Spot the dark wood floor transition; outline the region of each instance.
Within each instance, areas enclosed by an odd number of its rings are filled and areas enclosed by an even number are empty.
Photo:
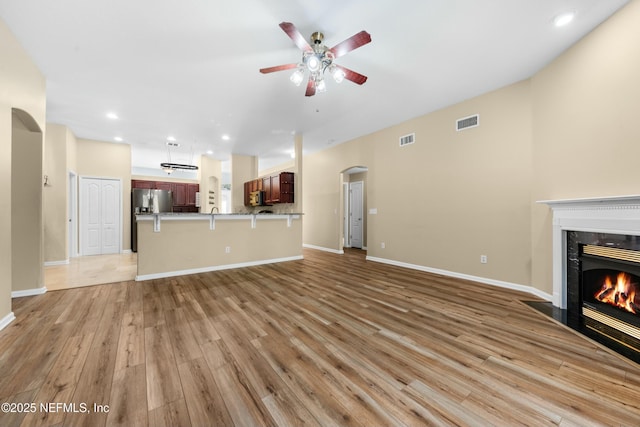
[[[640,426],[640,366],[579,335],[522,303],[532,295],[365,261],[359,250],[341,256],[305,249],[305,260],[136,283],[128,282],[51,292],[43,295],[13,300],[17,319],[0,333],[0,426],[37,425],[210,426],[311,425],[318,426],[487,425]]]

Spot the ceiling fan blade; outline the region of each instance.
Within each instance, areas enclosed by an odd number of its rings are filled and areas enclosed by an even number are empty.
[[[331,48],[330,50],[335,56],[337,58],[341,56],[370,42],[371,42],[371,38],[370,34],[365,31],[362,31],[358,33],[338,44]]]
[[[299,67],[297,63],[292,63],[290,64],[286,64],[272,67],[262,68],[259,71],[264,74],[280,71],[292,69]]]
[[[307,52],[311,52],[313,51],[310,45],[297,29],[294,24],[287,22],[283,22],[279,24],[282,29],[293,41],[297,47],[303,51]]]
[[[316,91],[316,89],[315,82],[310,78],[309,78],[306,90],[305,96],[311,96],[315,95]]]
[[[337,68],[338,68],[343,71],[345,75],[345,79],[349,80],[359,85],[365,84],[364,83],[368,80],[367,76],[363,75],[338,64],[332,64]]]

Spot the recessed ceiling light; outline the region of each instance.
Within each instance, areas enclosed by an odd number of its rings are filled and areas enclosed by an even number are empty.
[[[213,153],[213,151],[212,150],[208,150],[205,152],[209,155],[212,155]]]
[[[575,16],[575,12],[571,11],[567,12],[565,12],[557,15],[554,19],[553,21],[555,26],[558,27],[562,27],[567,25],[573,20]]]
[[[117,120],[119,118],[117,114],[113,112],[108,112],[106,115],[106,117],[113,120]]]
[[[230,136],[226,134],[223,134],[221,137],[222,139],[226,141],[230,140]]]
[[[114,140],[118,142],[122,142],[123,140],[123,138],[118,136],[114,137]]]
[[[176,141],[176,138],[172,136],[168,136],[167,139],[169,141]]]

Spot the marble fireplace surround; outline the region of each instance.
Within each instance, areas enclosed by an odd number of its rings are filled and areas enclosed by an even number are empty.
[[[537,203],[546,204],[553,210],[553,305],[562,309],[567,309],[567,290],[566,231],[580,231],[640,236],[640,195],[630,195],[609,197],[537,201]]]

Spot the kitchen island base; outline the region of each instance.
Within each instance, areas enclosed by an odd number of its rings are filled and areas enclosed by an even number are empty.
[[[223,214],[158,214],[137,216],[138,234],[138,263],[136,280],[139,281],[219,270],[302,259],[302,227],[300,214],[255,214],[245,215]]]

